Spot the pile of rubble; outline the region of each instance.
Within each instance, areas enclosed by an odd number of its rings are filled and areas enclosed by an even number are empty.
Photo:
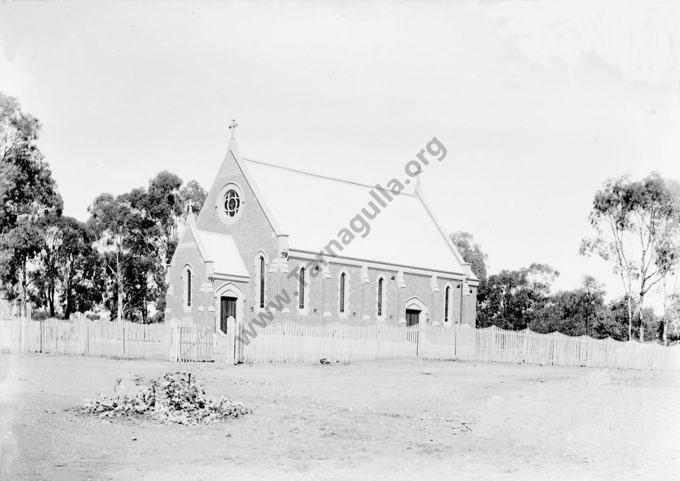
[[[100,394],[97,398],[84,401],[81,411],[87,414],[97,415],[101,418],[132,417],[146,417],[156,420],[181,424],[187,424],[208,423],[248,414],[252,411],[241,403],[233,402],[223,397],[218,401],[208,398],[202,386],[193,379],[191,373],[166,373],[160,378],[151,381],[138,392],[133,395],[119,395],[115,397],[107,397]]]

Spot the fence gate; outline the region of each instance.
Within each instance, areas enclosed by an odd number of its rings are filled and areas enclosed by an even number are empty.
[[[178,352],[178,361],[213,361],[213,355],[214,333],[209,329],[199,326],[187,326],[179,325],[176,329]]]

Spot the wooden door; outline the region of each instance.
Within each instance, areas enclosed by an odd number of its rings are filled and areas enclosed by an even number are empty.
[[[412,309],[406,309],[406,325],[409,326],[413,326],[418,324],[419,320],[420,313],[421,311],[420,310]]]
[[[220,328],[223,333],[227,334],[227,320],[230,316],[236,319],[236,306],[237,298],[233,297],[228,297],[224,296],[226,297],[221,297],[220,312]]]

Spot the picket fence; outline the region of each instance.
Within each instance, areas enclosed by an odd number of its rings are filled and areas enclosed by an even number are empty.
[[[529,331],[505,331],[495,327],[476,329],[465,325],[441,326],[412,326],[325,324],[305,324],[292,321],[280,321],[256,330],[255,335],[245,342],[244,324],[236,326],[231,318],[229,325],[230,336],[221,340],[234,347],[223,348],[226,354],[215,351],[216,338],[210,325],[173,323],[149,324],[84,319],[66,320],[48,319],[40,321],[23,318],[0,320],[0,351],[85,355],[135,359],[155,359],[171,361],[209,361],[216,360],[252,363],[293,363],[346,362],[401,358],[519,363],[561,366],[576,366],[665,370],[680,370],[680,346],[666,347],[657,344],[594,339],[586,336],[570,337],[558,333],[540,334]]]
[[[198,326],[185,326],[178,323],[142,324],[125,321],[90,320],[85,318],[70,320],[47,319],[38,321],[25,318],[14,318],[0,321],[0,351],[85,355],[134,359],[155,359],[173,361],[213,361],[213,332]]]
[[[520,363],[543,365],[669,370],[680,370],[680,346],[666,347],[659,345],[594,339],[586,336],[570,337],[558,333],[541,334],[530,331],[506,331],[495,327],[476,329],[465,325],[408,327],[383,325],[353,326],[335,323],[323,325],[302,324],[283,320],[259,329],[256,336],[240,347],[241,360],[250,363],[295,363],[346,362],[406,357],[428,359]]]

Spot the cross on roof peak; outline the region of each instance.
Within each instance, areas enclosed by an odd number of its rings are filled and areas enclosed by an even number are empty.
[[[237,120],[233,119],[229,121],[227,128],[230,135],[230,139],[234,139],[235,137],[235,132],[238,125]]]

